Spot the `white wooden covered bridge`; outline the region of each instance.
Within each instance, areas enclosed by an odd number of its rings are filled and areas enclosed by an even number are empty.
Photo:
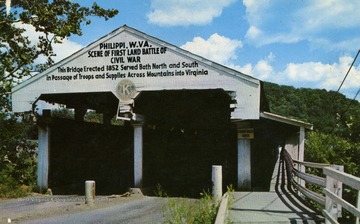
[[[85,180],[92,179],[97,182],[97,189],[106,193],[115,193],[125,190],[129,187],[151,187],[159,183],[171,193],[183,195],[194,194],[211,187],[211,165],[223,165],[224,186],[231,184],[239,190],[252,190],[267,191],[270,187],[271,177],[277,158],[277,151],[279,146],[286,148],[296,160],[303,160],[305,129],[312,128],[310,124],[272,114],[269,110],[260,80],[211,61],[141,32],[128,26],[122,26],[42,72],[13,88],[12,103],[14,112],[34,112],[42,115],[39,119],[38,185],[42,191],[51,188],[63,192],[67,191],[71,193],[80,189]],[[47,108],[44,103],[61,105],[75,111],[75,120],[52,118],[49,110],[39,111]],[[83,118],[88,110],[93,110],[103,115],[103,124],[84,123]],[[111,119],[115,117],[126,122],[123,126],[111,125]]]

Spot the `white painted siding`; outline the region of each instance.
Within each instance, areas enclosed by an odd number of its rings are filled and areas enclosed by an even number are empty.
[[[87,92],[103,92],[112,91],[118,98],[117,85],[122,79],[129,79],[134,83],[137,91],[161,90],[200,89],[220,89],[236,93],[237,106],[232,115],[232,119],[259,119],[260,101],[260,81],[210,61],[171,45],[126,26],[124,26],[88,46],[53,66],[44,72],[30,79],[15,87],[12,95],[14,112],[30,111],[34,102],[42,94],[80,93]],[[112,78],[111,74],[116,74],[122,77]],[[99,71],[90,71],[89,69],[100,68]],[[58,80],[67,77],[71,80]],[[129,73],[136,73],[133,78]],[[135,61],[130,63],[132,57]],[[150,75],[155,73],[157,76]],[[118,69],[118,71],[111,70]]]

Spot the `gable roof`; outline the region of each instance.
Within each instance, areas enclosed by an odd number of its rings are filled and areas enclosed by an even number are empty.
[[[222,89],[232,95],[237,104],[231,118],[238,119],[259,119],[260,95],[260,80],[197,55],[132,28],[124,25],[55,64],[46,70],[14,87],[12,94],[14,112],[21,112],[31,110],[31,105],[38,100],[41,94],[55,94],[101,92],[111,92],[121,100],[117,93],[119,81],[127,79],[134,83],[137,91],[150,91],[174,89]]]
[[[109,39],[118,34],[122,32],[128,32],[134,35],[147,40],[154,42],[171,50],[189,58],[193,59],[224,72],[228,74],[233,76],[258,85],[259,80],[251,76],[245,74],[241,72],[222,65],[218,63],[205,58],[166,42],[142,32],[126,25],[123,25],[97,40],[89,44],[83,48],[56,63],[49,68],[42,72],[28,79],[12,88],[14,92],[39,79],[46,75],[48,72],[57,68],[71,60],[85,53],[90,49],[96,46],[100,42],[105,42]]]

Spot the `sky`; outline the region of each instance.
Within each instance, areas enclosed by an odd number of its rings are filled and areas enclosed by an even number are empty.
[[[71,36],[62,46],[55,46],[55,52],[58,56],[55,60],[59,60],[86,46],[125,24],[147,34],[231,68],[264,81],[301,88],[323,89],[337,91],[356,55],[360,48],[360,1],[355,0],[186,0],[102,0],[97,2],[101,7],[119,9],[119,15],[107,21],[93,17],[91,25],[83,27],[83,36]],[[349,98],[353,99],[360,87],[360,55],[349,74],[340,91]],[[91,6],[92,0],[72,0],[86,6]]]

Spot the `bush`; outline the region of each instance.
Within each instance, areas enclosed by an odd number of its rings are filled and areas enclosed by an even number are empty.
[[[11,198],[24,196],[29,192],[36,188],[36,178],[37,162],[36,153],[37,143],[34,141],[29,141],[29,136],[33,137],[34,133],[34,125],[32,121],[28,122],[19,122],[17,118],[13,116],[7,116],[3,114],[0,114],[0,187],[0,197]]]
[[[193,224],[214,223],[216,216],[218,207],[218,203],[214,203],[212,197],[207,193],[202,193],[200,200],[182,198],[174,199],[169,199],[168,205],[163,209],[163,214],[165,218],[165,223],[170,224]]]

